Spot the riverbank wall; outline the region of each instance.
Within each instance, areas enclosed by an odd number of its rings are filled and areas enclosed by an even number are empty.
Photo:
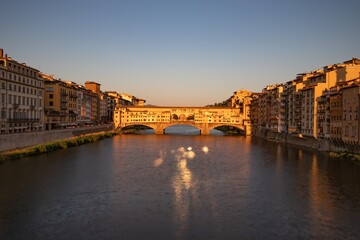
[[[264,131],[259,134],[253,136],[255,136],[267,139],[273,141],[285,143],[302,147],[307,148],[328,152],[343,153],[347,153],[360,154],[360,145],[355,142],[345,142],[341,140],[328,138],[321,138],[317,139],[313,137],[303,136],[294,135],[285,133],[277,133],[270,131]]]
[[[109,124],[107,125],[103,125],[93,126],[78,128],[73,128],[57,130],[53,130],[36,132],[20,133],[10,134],[6,134],[0,135],[0,152],[24,148],[56,141],[60,140],[92,133],[112,131],[114,128],[113,124]]]

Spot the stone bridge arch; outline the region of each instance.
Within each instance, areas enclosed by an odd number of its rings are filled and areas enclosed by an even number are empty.
[[[214,128],[221,127],[233,127],[238,129],[244,133],[244,135],[246,135],[246,131],[245,126],[241,125],[231,124],[223,123],[219,123],[221,124],[212,124],[209,128],[209,130],[216,129]]]
[[[178,125],[189,125],[201,130],[201,134],[209,135],[211,129],[221,126],[231,126],[245,132],[245,136],[249,134],[251,126],[247,124],[248,120],[241,114],[237,108],[209,107],[157,107],[153,106],[149,107],[139,106],[118,106],[114,112],[114,123],[118,130],[128,126],[141,125],[154,129],[155,134],[163,134],[165,129],[171,126]]]
[[[122,130],[129,127],[139,126],[143,126],[148,127],[154,130],[155,131],[156,126],[153,125],[155,124],[143,123],[131,123],[121,126],[118,127],[117,130]]]
[[[201,131],[201,126],[200,126],[192,121],[178,121],[174,122],[174,121],[170,123],[165,126],[164,127],[164,131],[168,128],[173,126],[180,125],[184,125],[191,126]]]

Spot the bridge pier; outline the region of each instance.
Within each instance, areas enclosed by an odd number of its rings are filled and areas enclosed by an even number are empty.
[[[210,130],[206,129],[200,129],[200,135],[210,135]]]
[[[209,124],[207,123],[202,123],[201,126],[200,131],[200,135],[210,135],[210,131]]]
[[[160,127],[156,127],[155,129],[154,127],[154,133],[157,135],[161,135],[165,133],[165,129]]]

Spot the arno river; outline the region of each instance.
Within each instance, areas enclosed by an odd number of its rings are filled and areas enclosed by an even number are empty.
[[[221,136],[216,132],[210,136],[186,135],[174,135],[177,131],[184,132],[184,128],[175,128],[166,135],[141,134],[123,135],[91,144],[7,163],[0,165],[0,239],[360,239],[360,165],[353,162],[330,159],[324,154],[254,138],[239,136]]]

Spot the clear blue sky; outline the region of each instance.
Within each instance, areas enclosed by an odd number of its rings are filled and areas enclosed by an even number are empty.
[[[50,0],[1,1],[0,46],[14,59],[39,69],[43,72],[65,80],[70,80],[81,84],[88,80],[99,82],[102,90],[114,90],[146,99],[148,104],[183,106],[200,106],[222,101],[231,96],[233,92],[239,89],[247,89],[253,91],[261,91],[266,85],[283,82],[293,79],[297,73],[314,70],[329,64],[342,62],[353,57],[360,58],[360,0],[354,0],[320,0],[286,1],[268,0],[264,1],[218,0],[144,0],[104,1]]]

